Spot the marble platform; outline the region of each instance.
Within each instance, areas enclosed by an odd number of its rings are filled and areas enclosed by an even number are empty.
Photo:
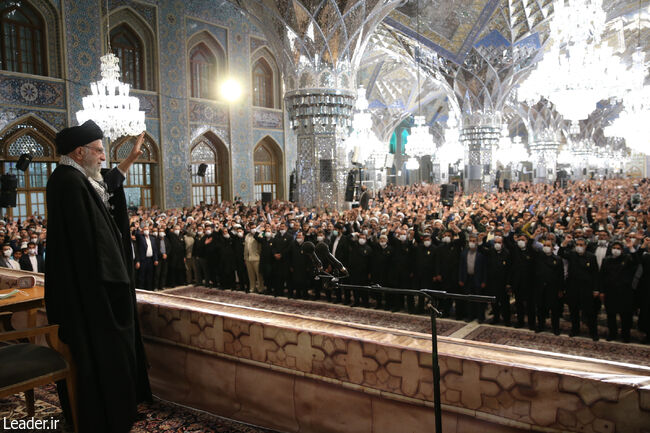
[[[150,375],[154,392],[161,398],[235,419],[285,432],[433,432],[431,352],[430,336],[425,332],[342,320],[309,311],[285,312],[254,306],[192,298],[180,290],[156,293],[138,291],[138,308],[151,368]],[[446,432],[517,432],[521,431],[650,433],[650,367],[639,365],[495,344],[454,337],[460,331],[452,330],[439,338],[442,383],[443,425]]]

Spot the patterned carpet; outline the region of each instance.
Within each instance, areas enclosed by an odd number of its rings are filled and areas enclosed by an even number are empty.
[[[639,344],[644,337],[633,328],[632,335],[632,343],[608,342],[603,339],[607,335],[606,318],[603,312],[599,318],[599,333],[602,341],[594,342],[588,337],[586,326],[583,325],[582,336],[570,338],[568,335],[570,324],[568,320],[561,320],[562,335],[556,336],[549,332],[535,333],[526,329],[519,329],[483,324],[473,329],[463,327],[476,325],[449,319],[439,319],[437,323],[438,335],[449,336],[459,331],[457,337],[469,340],[566,354],[633,364],[650,366],[650,346]],[[344,322],[369,325],[422,333],[430,333],[430,318],[424,315],[413,315],[361,308],[352,308],[347,306],[319,301],[311,301],[244,293],[239,291],[226,291],[196,286],[186,286],[165,290],[166,293],[269,310],[335,320]],[[569,318],[567,309],[563,317]]]
[[[153,403],[142,403],[139,408],[140,418],[132,428],[131,433],[156,433],[160,432],[175,433],[277,433],[271,430],[259,428],[179,406],[156,399]],[[35,389],[35,419],[44,420],[56,419],[62,421],[57,424],[61,427],[55,430],[12,430],[12,432],[41,433],[45,431],[50,432],[70,433],[74,430],[64,422],[55,386],[51,384]],[[0,400],[0,423],[4,417],[9,421],[27,418],[26,410],[23,393]]]
[[[350,323],[368,325],[421,333],[430,333],[431,325],[429,315],[412,315],[357,307],[353,308],[349,306],[324,302],[292,299],[235,291],[213,289],[200,286],[185,286],[177,288],[165,290],[165,293],[182,296],[202,299],[256,308],[306,316],[340,321]],[[437,324],[438,335],[448,336],[465,326],[466,323],[448,320],[439,320]]]

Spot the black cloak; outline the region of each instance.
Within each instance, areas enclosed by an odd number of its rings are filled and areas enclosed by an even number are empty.
[[[60,338],[69,345],[77,368],[79,432],[128,432],[136,419],[138,402],[151,398],[142,343],[138,326],[132,271],[129,265],[132,256],[125,254],[124,237],[114,219],[84,174],[74,167],[60,164],[51,175],[47,185],[48,229],[48,252],[45,264],[45,303],[49,322],[60,325]],[[65,392],[59,387],[63,408],[68,406]]]

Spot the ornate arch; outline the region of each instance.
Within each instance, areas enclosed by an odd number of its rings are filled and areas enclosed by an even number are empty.
[[[112,162],[122,162],[131,151],[135,142],[135,137],[124,137],[115,141],[111,146],[110,153]],[[157,164],[159,163],[159,154],[158,147],[153,138],[149,134],[145,132],[144,142],[141,149],[143,153],[137,161],[137,162]]]
[[[190,146],[190,157],[192,174],[193,204],[198,204],[199,201],[206,201],[205,197],[214,197],[215,202],[230,200],[231,196],[230,179],[230,161],[228,149],[221,139],[213,131],[208,131],[195,139]],[[204,164],[208,165],[207,176],[201,177],[196,175],[200,164]]]
[[[266,135],[255,146],[253,152],[255,187],[255,200],[261,200],[261,192],[271,192],[274,200],[284,198],[284,162],[283,153],[278,143],[270,136]]]
[[[158,82],[156,69],[157,61],[157,44],[154,30],[150,26],[137,12],[128,6],[124,6],[116,9],[110,12],[110,32],[122,25],[126,25],[140,41],[143,53],[143,88],[138,90],[156,91],[158,87]],[[103,18],[104,27],[106,23],[106,17]]]
[[[220,78],[224,76],[227,70],[227,58],[226,51],[214,36],[207,31],[203,30],[196,33],[189,38],[187,43],[188,75],[188,85],[189,93],[192,94],[192,79],[193,77],[191,65],[191,53],[196,49],[201,48],[205,50],[207,54],[214,58],[216,64],[212,79],[213,83],[218,83]],[[214,99],[218,99],[216,90],[215,92],[214,91]]]
[[[254,51],[251,56],[251,65],[252,85],[255,85],[254,77],[255,73],[255,69],[258,62],[263,61],[265,66],[269,69],[272,75],[271,81],[273,88],[272,92],[273,100],[272,106],[267,108],[282,109],[281,102],[282,102],[281,91],[281,74],[274,56],[267,47],[263,46]]]

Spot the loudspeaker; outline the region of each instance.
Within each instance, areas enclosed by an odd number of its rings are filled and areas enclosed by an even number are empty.
[[[0,207],[16,207],[17,187],[18,183],[17,176],[12,174],[5,174],[0,177]]]
[[[22,153],[24,154],[21,154],[17,163],[16,162],[16,167],[17,169],[22,171],[26,171],[29,166],[29,165],[32,160],[32,155],[27,153]]]
[[[354,170],[350,170],[347,176],[345,195],[345,201],[347,202],[351,202],[354,200],[355,178],[356,178]]]
[[[204,177],[208,166],[205,163],[201,163],[198,168],[197,175],[197,176]]]
[[[453,184],[442,184],[441,187],[440,197],[441,203],[445,206],[453,206],[455,187]]]
[[[262,203],[267,204],[265,203],[270,203],[272,200],[272,193],[270,192],[262,192]]]
[[[295,170],[290,176],[289,197],[289,201],[291,202],[295,202],[296,196],[295,198],[296,188],[296,177]]]
[[[505,178],[507,179],[503,179],[503,190],[506,191],[510,191],[510,179]]]

